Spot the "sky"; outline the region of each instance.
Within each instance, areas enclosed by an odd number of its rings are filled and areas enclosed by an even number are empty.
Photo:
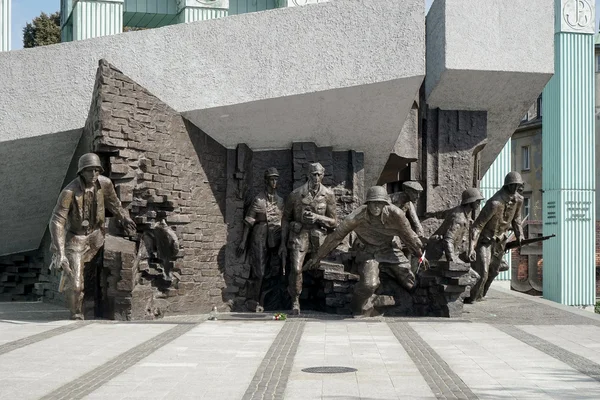
[[[51,13],[58,11],[60,7],[60,0],[12,0],[12,13],[11,46],[13,50],[22,49],[22,30],[26,24],[42,12]],[[596,0],[596,26],[598,26],[600,16],[600,0]],[[426,4],[426,9],[428,10],[434,0],[425,0]],[[390,1],[403,1],[401,0],[387,0]]]
[[[40,15],[41,12],[45,12],[48,14],[54,13],[60,9],[60,0],[12,0],[12,5],[11,9],[12,15],[11,38],[11,49],[15,50],[23,48],[22,39],[22,31],[27,22],[31,22],[32,19]]]

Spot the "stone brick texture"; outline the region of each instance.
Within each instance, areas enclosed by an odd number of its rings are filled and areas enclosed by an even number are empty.
[[[92,137],[90,150],[101,155],[106,161],[106,173],[113,181],[118,196],[137,224],[140,235],[164,219],[176,233],[180,243],[180,257],[174,262],[174,269],[179,277],[177,282],[165,285],[152,277],[132,272],[135,250],[111,250],[105,256],[109,269],[114,273],[107,289],[113,317],[121,319],[138,319],[151,318],[168,313],[172,314],[209,311],[213,305],[224,306],[221,290],[225,287],[223,270],[227,231],[225,220],[226,170],[227,150],[156,97],[104,60],[99,65],[95,90],[89,117],[83,135]],[[131,301],[131,316],[125,312]],[[121,234],[113,225],[108,229]],[[116,262],[121,264],[121,271],[117,272]]]
[[[479,154],[485,145],[487,137],[487,112],[428,109],[424,113],[424,131],[419,158],[413,179],[419,181],[424,189],[424,193],[421,197],[417,206],[418,215],[423,217],[422,224],[426,236],[430,236],[436,230],[440,223],[444,212],[460,204],[462,191],[472,187],[478,187],[481,174],[479,170],[480,160]]]
[[[39,276],[44,266],[44,260],[37,250],[30,252],[0,257],[0,301],[29,301],[38,300],[40,291],[44,283],[39,281]]]

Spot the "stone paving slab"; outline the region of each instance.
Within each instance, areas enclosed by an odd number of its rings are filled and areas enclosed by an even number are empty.
[[[103,324],[91,324],[81,328],[28,345],[1,355],[0,362],[0,399],[37,399],[88,372],[125,352],[129,349],[173,327],[168,325]]]
[[[443,359],[419,336],[415,330],[410,327],[408,323],[397,322],[389,324],[395,336],[405,349],[417,367],[437,399],[476,399],[478,398],[465,384]]]
[[[0,320],[0,399],[67,398],[111,399],[314,399],[357,400],[474,398],[489,399],[600,399],[600,319],[581,311],[553,305],[542,299],[531,299],[492,289],[487,301],[466,306],[462,319],[408,318],[376,318],[354,319],[317,313],[305,314],[283,322],[268,320],[268,315],[251,316],[237,315],[200,324],[207,316],[174,316],[157,321],[119,322],[103,321],[31,323],[29,316],[46,314],[51,322],[57,313],[43,303],[0,305],[0,312],[23,316],[14,321]],[[303,367],[338,366],[357,368],[356,372],[340,374],[312,374],[302,371]]]
[[[66,327],[75,323],[75,321],[61,320],[63,321],[41,322],[35,322],[12,320],[0,320],[0,354],[5,353],[2,349],[5,344],[37,335],[51,331],[57,328]]]
[[[540,329],[536,329],[538,335],[534,335],[514,326],[497,326],[498,329],[527,344],[565,363],[581,373],[586,375],[595,380],[600,382],[600,365],[581,354],[585,353],[582,347],[571,341],[559,337],[557,332],[556,336],[547,334],[551,333],[547,331],[541,333],[544,336],[552,336],[553,341],[545,340],[540,337]],[[598,354],[593,351],[588,351],[587,353],[598,360]],[[571,348],[578,353],[567,350],[567,348]],[[552,341],[556,342],[557,344],[552,343]],[[558,328],[554,330],[560,331]]]
[[[278,321],[261,322],[235,321],[208,321],[197,326],[149,355],[87,396],[86,399],[163,399],[241,399],[250,384],[257,369],[275,338],[284,324]]]
[[[600,383],[573,368],[569,365],[487,324],[477,323],[448,325],[441,323],[410,323],[411,326],[456,373],[480,399],[499,398],[531,398],[542,399],[565,398],[600,398]]]
[[[521,325],[595,325],[600,326],[600,315],[555,303],[540,298],[502,289],[498,286],[492,286],[484,301],[464,305],[463,313],[461,319],[473,322],[482,322],[494,324]]]
[[[81,399],[106,383],[143,359],[156,350],[164,346],[171,341],[192,329],[194,325],[187,324],[183,325],[178,325],[138,345],[119,356],[112,359],[106,363],[94,369],[43,397],[42,400],[70,400]]]
[[[303,335],[298,348],[284,398],[292,400],[323,399],[436,399],[412,361],[386,324],[379,322],[327,321],[325,322],[307,322]],[[319,366],[339,366],[355,368],[356,372],[336,374],[314,374],[305,372],[301,369]]]
[[[300,321],[290,322],[285,323],[284,327],[280,331],[257,370],[242,400],[277,399],[282,398],[285,390],[294,360],[299,341],[303,333],[305,322]]]
[[[600,327],[591,325],[518,325],[516,328],[535,336],[564,350],[584,358],[596,364],[600,365]]]

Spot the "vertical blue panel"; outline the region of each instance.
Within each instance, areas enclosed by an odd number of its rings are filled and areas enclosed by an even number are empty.
[[[75,4],[73,15],[73,40],[82,40],[97,37],[121,33],[123,29],[123,1],[93,1],[80,1]]]
[[[220,18],[228,16],[228,9],[216,8],[192,7],[186,7],[180,15],[180,22],[188,23],[193,22],[212,19]]]
[[[543,245],[544,264],[544,297],[567,305],[590,305],[595,303],[595,170],[594,69],[593,65],[594,35],[589,34],[558,32],[555,36],[555,74],[544,91],[543,114],[543,176],[544,198],[544,235],[557,234],[551,245]]]
[[[505,177],[511,170],[511,141],[509,140],[498,155],[486,173],[481,180],[480,185],[481,192],[484,199],[482,203],[482,208],[487,199],[491,198],[495,193],[503,187]],[[498,275],[497,280],[511,280],[511,261],[510,252],[503,257],[509,267],[509,271],[502,272]]]
[[[278,7],[277,0],[230,0],[229,11],[229,15],[244,14],[244,13],[261,11],[273,9]]]

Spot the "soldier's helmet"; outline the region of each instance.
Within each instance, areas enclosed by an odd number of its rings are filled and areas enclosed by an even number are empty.
[[[90,167],[98,167],[102,173],[103,171],[102,165],[98,155],[94,153],[86,153],[79,158],[78,165],[78,169],[77,174],[81,173],[83,169]]]
[[[402,184],[402,187],[404,191],[408,188],[420,193],[421,192],[423,191],[423,187],[422,186],[419,182],[415,181],[407,181]]]
[[[461,205],[464,205],[472,203],[479,200],[483,200],[483,197],[477,188],[470,188],[462,192],[462,200]]]
[[[316,172],[323,174],[325,170],[324,168],[321,164],[317,162],[318,163],[313,163],[309,164],[309,174],[312,174]]]
[[[279,174],[277,169],[273,167],[272,167],[270,168],[269,168],[265,171],[264,176],[265,179],[269,177],[274,176],[279,177]]]
[[[518,172],[510,171],[506,176],[504,182],[504,186],[506,186],[512,184],[522,184],[524,183],[521,176]]]
[[[390,204],[390,200],[385,188],[381,186],[372,186],[367,191],[365,203],[366,204],[370,202],[385,202],[386,204]]]

